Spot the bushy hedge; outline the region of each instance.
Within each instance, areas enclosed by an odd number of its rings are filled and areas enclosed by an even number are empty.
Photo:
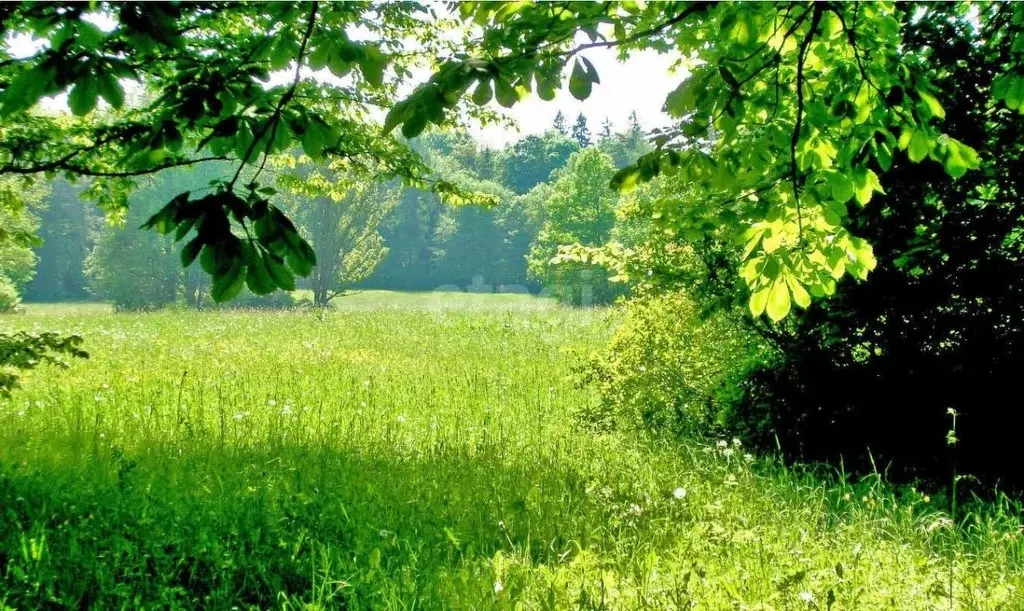
[[[721,429],[728,423],[723,420],[738,399],[742,381],[748,373],[769,360],[771,353],[767,345],[741,317],[724,310],[706,314],[686,293],[678,291],[658,296],[638,298],[629,302],[624,321],[616,331],[607,350],[591,359],[581,370],[581,380],[596,387],[601,401],[584,415],[588,422],[603,426],[624,426],[682,434],[701,434]]]
[[[18,291],[14,284],[5,276],[0,273],[0,312],[12,312],[17,310],[20,305],[21,301]]]

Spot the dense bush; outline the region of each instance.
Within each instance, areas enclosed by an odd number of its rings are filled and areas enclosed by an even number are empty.
[[[622,425],[681,434],[701,434],[722,429],[724,418],[738,398],[739,383],[754,368],[769,359],[769,347],[744,320],[723,310],[713,313],[705,313],[692,298],[681,292],[631,300],[622,325],[617,329],[607,350],[592,359],[582,370],[582,379],[595,385],[601,397],[601,405],[584,415],[595,424]]]
[[[5,312],[12,312],[17,310],[21,302],[20,296],[14,284],[5,276],[0,273],[0,313]]]
[[[95,247],[85,262],[90,289],[100,299],[111,302],[117,311],[145,311],[158,309],[175,302],[178,279],[181,272],[178,257],[171,252],[171,247],[167,240],[138,228],[140,221],[132,214],[127,226],[120,228],[108,228],[97,239]],[[132,209],[133,213],[142,205]]]
[[[279,290],[266,295],[258,295],[254,294],[245,287],[237,297],[229,302],[220,305],[217,307],[228,308],[253,309],[286,309],[295,306],[296,302],[292,293]]]

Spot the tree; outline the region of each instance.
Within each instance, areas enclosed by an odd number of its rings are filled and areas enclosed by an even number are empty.
[[[565,167],[559,171],[545,206],[546,217],[528,256],[530,274],[550,293],[563,302],[581,305],[593,305],[607,302],[623,292],[623,287],[610,285],[607,271],[598,266],[575,261],[555,262],[561,245],[603,246],[611,237],[615,222],[615,210],[618,200],[617,195],[604,186],[615,170],[612,159],[595,148],[587,148],[574,153]]]
[[[613,133],[613,125],[610,119],[607,116],[603,121],[601,125],[601,130],[599,133],[599,137],[603,140],[607,139],[611,137]]]
[[[39,223],[38,213],[46,190],[40,186],[28,186],[19,180],[0,178],[0,230],[10,237],[0,240],[0,312],[13,310],[19,305],[21,292],[34,275],[37,258],[31,248]]]
[[[524,83],[532,80],[541,99],[550,99],[561,85],[563,69],[572,66],[567,88],[576,99],[586,99],[600,76],[583,54],[588,48],[618,47],[624,56],[637,49],[669,47],[700,63],[667,99],[665,108],[682,125],[657,134],[658,148],[617,173],[611,184],[625,191],[664,173],[702,193],[700,200],[665,200],[658,214],[666,231],[688,234],[715,231],[732,242],[745,244],[737,263],[748,288],[750,314],[780,321],[791,312],[793,302],[802,307],[835,292],[837,281],[847,276],[864,279],[876,264],[870,243],[849,231],[848,201],[864,207],[881,188],[877,171],[888,171],[895,150],[907,150],[913,163],[929,158],[941,161],[948,174],[957,177],[978,166],[977,154],[967,145],[938,131],[944,115],[919,50],[902,44],[900,22],[921,17],[888,4],[745,5],[736,3],[652,3],[555,6],[518,4],[514,10],[486,4],[463,4],[461,15],[492,26],[491,35],[482,39],[480,58],[443,66],[431,80],[431,88],[415,92],[391,111],[387,125],[408,125],[417,115],[409,109],[430,106],[429,97],[474,89],[474,101],[489,100],[492,92],[504,106],[513,106],[530,90]],[[573,33],[610,21],[615,23],[615,37],[577,45]],[[1020,108],[1015,80],[1005,79],[999,92],[1009,108]],[[1006,9],[1002,29],[1024,25],[1024,10]]]
[[[556,132],[549,132],[542,135],[530,135],[516,142],[505,158],[504,183],[517,194],[524,194],[538,184],[549,180],[553,171],[565,165],[570,155],[580,147],[573,138],[560,135]]]
[[[158,309],[174,302],[182,269],[170,238],[155,235],[139,227],[145,220],[160,208],[162,201],[153,197],[153,190],[147,189],[136,193],[133,198],[140,200],[132,203],[122,224],[105,227],[96,238],[94,247],[83,263],[90,292],[100,299],[111,302],[117,311],[146,311]]]
[[[566,119],[562,111],[560,110],[556,113],[553,124],[553,129],[561,135],[564,136],[568,136],[569,134],[568,128],[566,123]]]
[[[776,447],[776,439],[791,456],[813,460],[837,460],[841,455],[848,470],[870,471],[875,463],[899,479],[947,479],[953,458],[959,471],[1014,487],[1024,484],[1016,465],[1016,437],[1024,419],[1006,400],[1018,394],[1020,364],[1024,359],[1024,271],[1021,246],[1024,181],[1024,141],[1017,112],[992,101],[1006,62],[1019,42],[999,25],[1010,15],[998,5],[985,5],[972,15],[955,5],[944,5],[903,24],[903,39],[924,55],[950,134],[978,151],[982,169],[955,179],[943,175],[932,161],[912,163],[912,152],[895,154],[891,171],[880,180],[887,194],[853,221],[857,232],[873,243],[879,264],[870,282],[843,285],[831,299],[797,317],[778,342],[785,360],[753,377],[747,402],[737,410],[735,425],[752,440]],[[959,414],[956,445],[947,444],[951,408]]]
[[[296,221],[300,232],[310,243],[319,262],[309,279],[315,306],[326,306],[335,298],[354,285],[370,276],[388,253],[388,249],[378,229],[385,218],[394,208],[398,201],[399,191],[392,186],[373,181],[372,177],[358,174],[343,175],[344,167],[339,164],[329,167],[311,167],[307,165],[298,176],[281,178],[278,183],[292,195],[287,210]]]
[[[410,66],[438,53],[437,23],[423,17],[423,7],[415,3],[377,6],[312,2],[260,7],[180,5],[7,5],[1,16],[4,35],[27,33],[44,40],[40,51],[26,57],[5,57],[0,65],[2,136],[0,175],[59,173],[70,179],[84,176],[96,178],[85,193],[112,214],[126,208],[137,178],[172,168],[225,161],[231,164],[210,191],[176,193],[146,226],[188,240],[183,248],[186,263],[198,258],[212,278],[213,299],[221,302],[238,294],[249,279],[263,279],[269,266],[282,262],[288,269],[267,285],[249,285],[252,292],[267,293],[311,272],[316,256],[260,183],[269,156],[299,147],[316,161],[331,155],[376,168],[383,178],[398,177],[456,199],[462,196],[454,186],[430,180],[416,155],[394,138],[383,138],[369,111],[381,105],[392,106],[397,85]],[[34,112],[40,98],[66,92],[73,117]],[[123,82],[135,79],[144,89],[138,101],[126,104]],[[329,84],[310,75],[323,68],[347,80]],[[102,31],[89,20],[98,12],[115,23],[113,30]],[[272,71],[288,71],[289,79],[278,85],[266,85]],[[356,28],[373,42],[353,42],[346,33]],[[434,111],[432,121],[453,122],[453,114],[443,119]],[[102,98],[109,108],[98,108]]]
[[[881,187],[876,170],[888,170],[894,149],[909,150],[914,162],[933,156],[955,177],[979,165],[972,149],[938,131],[943,113],[918,50],[901,43],[900,23],[921,15],[887,4],[652,3],[556,4],[462,3],[457,18],[487,27],[487,36],[466,38],[458,55],[446,53],[449,38],[421,4],[231,4],[212,10],[197,4],[98,6],[117,26],[105,33],[83,18],[93,6],[28,3],[6,6],[2,15],[5,34],[32,33],[48,42],[33,56],[6,59],[0,69],[5,133],[0,150],[0,174],[60,173],[104,177],[90,193],[107,208],[123,207],[134,176],[217,158],[233,161],[238,169],[201,198],[182,193],[151,221],[151,228],[195,234],[188,252],[206,250],[214,297],[223,301],[240,291],[248,270],[278,256],[299,276],[311,272],[314,254],[258,183],[267,156],[299,145],[312,157],[338,155],[370,161],[385,172],[457,200],[469,197],[448,183],[428,181],[420,161],[396,140],[383,138],[371,119],[370,105],[390,106],[382,131],[414,138],[431,125],[447,125],[491,100],[509,108],[533,92],[549,101],[566,80],[571,95],[586,100],[600,75],[584,55],[588,48],[617,48],[625,56],[639,49],[675,50],[697,66],[666,100],[666,109],[681,125],[657,136],[660,147],[614,177],[613,184],[623,190],[667,171],[708,194],[692,214],[678,215],[680,232],[714,226],[751,245],[741,259],[752,313],[779,320],[814,295],[830,294],[843,276],[865,277],[875,265],[869,244],[849,231],[845,205],[851,199],[864,206]],[[994,97],[1011,109],[1021,108],[1019,51],[1006,60]],[[426,57],[442,57],[430,79],[400,101],[393,94],[412,63]],[[122,112],[93,113],[100,97],[117,110],[125,105],[120,78],[133,78],[158,95]],[[30,113],[39,98],[66,92],[77,120]],[[999,27],[1010,29],[1024,25],[1024,10],[1008,7]],[[333,85],[312,77],[321,67],[352,78]],[[612,32],[599,40],[578,43],[577,33],[593,32],[611,23]],[[270,71],[288,68],[291,80],[264,88]],[[263,227],[243,240],[232,233],[232,226]],[[706,150],[685,146],[694,137],[714,143]],[[352,28],[361,30],[360,43],[347,37]]]
[[[82,300],[88,298],[87,281],[84,272],[84,261],[94,245],[95,236],[102,230],[102,214],[94,207],[90,206],[80,198],[81,189],[61,178],[50,182],[51,194],[44,200],[40,215],[40,228],[38,234],[42,244],[34,250],[39,260],[35,276],[25,290],[25,298],[32,301],[49,301]]]
[[[572,129],[572,136],[577,142],[581,148],[585,148],[591,145],[591,136],[586,116],[581,112],[577,117]]]

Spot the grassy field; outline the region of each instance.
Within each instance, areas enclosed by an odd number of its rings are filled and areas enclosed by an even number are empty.
[[[572,414],[595,398],[572,383],[571,366],[606,340],[618,316],[614,310],[573,311],[523,296],[364,293],[343,299],[335,312],[170,312],[117,315],[98,305],[29,306],[26,314],[0,318],[1,329],[57,329],[82,333],[93,357],[64,371],[38,369],[9,402],[0,402],[0,608],[115,608],[578,609],[1024,609],[1020,523],[1005,510],[968,518],[956,526],[925,495],[902,495],[899,502],[878,482],[822,484],[812,477],[748,455],[731,441],[703,444],[642,440],[623,433],[591,433],[579,427]]]

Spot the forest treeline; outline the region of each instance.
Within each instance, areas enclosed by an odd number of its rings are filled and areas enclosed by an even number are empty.
[[[312,291],[310,299],[323,304],[354,287],[396,290],[462,290],[545,293],[566,301],[606,303],[625,289],[608,282],[608,274],[596,265],[570,271],[549,264],[560,244],[579,243],[598,247],[617,237],[615,211],[620,198],[606,186],[614,172],[651,148],[635,114],[626,129],[616,132],[606,119],[595,134],[582,113],[571,126],[560,112],[546,133],[526,136],[503,147],[489,148],[463,132],[435,132],[415,141],[414,146],[437,173],[465,188],[494,196],[492,207],[444,205],[436,193],[391,182],[370,185],[351,183],[324,167],[312,166],[303,178],[276,185],[286,193],[298,226],[317,252],[318,266],[296,288]],[[122,310],[152,309],[176,303],[210,307],[209,281],[198,266],[182,269],[179,245],[140,227],[175,192],[201,189],[228,168],[211,165],[200,168],[170,170],[142,183],[125,217],[108,222],[103,213],[80,198],[88,183],[71,184],[59,178],[38,189],[23,214],[23,222],[38,228],[39,245],[17,247],[15,260],[2,266],[5,284],[27,301],[45,302],[95,299],[109,301]],[[231,305],[280,307],[293,304],[295,299],[281,291],[264,297],[246,293]]]

